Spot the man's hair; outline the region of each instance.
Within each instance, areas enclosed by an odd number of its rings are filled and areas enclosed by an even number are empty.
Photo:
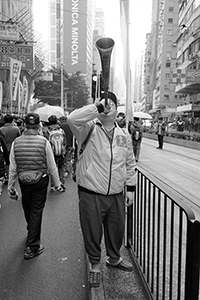
[[[136,121],[139,121],[139,117],[134,117],[135,122]]]
[[[4,122],[7,123],[12,123],[13,121],[13,116],[9,114],[6,114],[4,117]]]
[[[34,125],[26,123],[26,128],[29,129],[38,129],[39,128],[39,124],[34,124]]]
[[[58,123],[58,119],[56,115],[51,115],[48,119],[49,125],[53,125]]]

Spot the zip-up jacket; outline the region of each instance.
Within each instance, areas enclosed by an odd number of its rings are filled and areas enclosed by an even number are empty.
[[[101,122],[96,118],[99,114],[97,107],[93,104],[90,104],[80,109],[73,111],[68,117],[68,123],[78,143],[78,154],[82,144],[86,138],[93,123],[95,121],[95,126],[84,151],[78,158],[76,169],[76,178],[77,184],[81,187],[96,193],[107,195],[116,194],[122,192],[126,184],[128,191],[134,191],[136,182],[135,173],[135,161],[132,146],[132,142],[128,131],[122,129],[115,123],[113,138],[110,140]]]

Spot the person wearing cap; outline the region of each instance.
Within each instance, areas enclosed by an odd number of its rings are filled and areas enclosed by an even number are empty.
[[[40,120],[39,115],[35,113],[29,113],[25,118],[25,124],[26,128],[23,134],[19,137],[15,139],[11,146],[10,159],[8,188],[8,193],[11,198],[17,200],[17,192],[15,188],[15,183],[18,176],[18,179],[22,197],[22,205],[24,212],[25,219],[27,223],[27,230],[28,230],[24,255],[24,259],[29,259],[40,254],[44,251],[44,247],[41,244],[41,227],[43,210],[45,205],[49,180],[49,174],[50,174],[58,191],[62,191],[61,185],[52,150],[49,141],[38,133]]]
[[[158,149],[162,150],[163,148],[164,139],[165,131],[165,126],[166,128],[164,121],[163,123],[163,118],[161,115],[158,119],[158,121],[155,127],[155,130],[158,137],[158,145],[157,149]]]
[[[125,113],[121,112],[119,112],[116,117],[116,120],[120,128],[126,128],[126,117]]]
[[[101,252],[102,226],[103,224],[106,250],[108,257],[106,261],[106,266],[127,271],[133,271],[132,264],[121,258],[120,249],[122,245],[124,233],[125,205],[131,205],[133,202],[133,197],[136,186],[135,162],[133,152],[131,139],[129,133],[118,126],[116,121],[117,109],[117,99],[114,93],[108,91],[108,105],[106,102],[104,94],[99,101],[85,106],[72,112],[68,117],[68,123],[78,142],[78,153],[89,132],[94,123],[95,125],[83,153],[79,155],[76,170],[76,181],[78,185],[79,205],[79,215],[86,251],[88,255],[91,266],[88,279],[90,287],[98,287],[100,284]],[[124,197],[124,187],[127,189],[126,200]]]

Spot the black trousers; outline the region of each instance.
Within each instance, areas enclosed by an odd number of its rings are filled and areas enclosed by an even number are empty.
[[[158,135],[158,139],[159,147],[161,150],[163,147],[163,142],[164,136],[162,135]]]
[[[112,263],[116,263],[120,257],[120,249],[122,245],[123,241],[124,232],[125,224],[124,225],[125,217],[125,210],[124,197],[122,192],[118,194],[112,195],[105,195],[89,193],[84,191],[78,190],[79,196],[79,207],[80,221],[83,235],[84,239],[85,248],[89,258],[90,264],[98,264],[101,259],[101,243],[103,231],[104,228],[104,234],[106,250],[106,253]]]
[[[42,219],[43,211],[45,205],[49,180],[49,176],[47,174],[44,178],[43,176],[38,183],[31,185],[25,185],[19,180],[22,196],[22,206],[24,211],[24,215],[27,223],[27,227],[28,233],[27,235],[26,246],[30,247],[33,250],[38,249],[40,245]]]

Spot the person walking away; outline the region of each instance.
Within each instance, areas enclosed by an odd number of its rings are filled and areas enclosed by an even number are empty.
[[[16,123],[19,129],[21,134],[24,132],[25,128],[24,123],[23,125],[23,120],[22,119],[18,119],[17,118]]]
[[[8,190],[8,195],[13,199],[17,200],[17,191],[15,188],[15,183],[18,176],[18,179],[22,197],[22,205],[24,212],[25,219],[27,223],[27,230],[28,230],[24,254],[24,259],[30,259],[44,252],[44,248],[41,244],[41,229],[43,209],[45,205],[49,180],[49,173],[59,193],[63,191],[59,177],[50,143],[45,137],[39,135],[38,132],[40,119],[38,114],[33,113],[29,113],[25,118],[26,129],[22,135],[15,139],[11,147],[10,158]]]
[[[66,138],[66,144],[67,144],[66,148],[65,165],[65,177],[67,177],[70,173],[71,175],[72,165],[73,148],[73,134],[67,122],[67,117],[61,117],[60,120],[61,124],[60,125],[63,130],[64,130]]]
[[[138,117],[134,117],[134,121],[131,123],[130,127],[130,131],[132,140],[133,150],[135,157],[137,163],[139,160],[141,145],[143,134],[143,127]]]
[[[2,135],[6,143],[7,149],[10,154],[10,152],[11,146],[13,141],[18,137],[21,135],[19,127],[15,124],[14,124],[13,120],[13,116],[9,114],[8,114],[4,116],[4,124],[0,129],[0,135]]]
[[[3,185],[5,181],[5,175],[6,171],[5,169],[5,165],[8,166],[9,164],[9,157],[5,141],[3,137],[1,135],[0,137],[0,196],[2,193],[3,189]],[[1,204],[0,206],[1,208]]]
[[[64,130],[61,127],[58,123],[58,119],[56,115],[51,115],[48,119],[49,124],[48,129],[48,139],[50,142],[53,151],[56,164],[58,169],[59,177],[64,189],[65,189],[65,179],[64,175],[65,171],[65,165],[64,167],[65,162],[66,148],[66,138]],[[52,187],[51,191],[54,191],[54,188]]]
[[[0,135],[2,135],[6,143],[6,147],[7,147],[8,154],[10,154],[10,151],[12,143],[15,139],[21,135],[20,130],[16,124],[14,122],[14,118],[12,115],[8,114],[7,113],[4,117],[4,124],[0,129]],[[8,180],[8,166],[6,166],[5,178],[5,182],[7,185]]]
[[[100,286],[101,250],[102,229],[104,228],[104,232],[105,244],[108,257],[106,261],[106,266],[120,269],[126,271],[133,271],[133,265],[121,258],[120,249],[122,245],[124,234],[125,207],[124,188],[126,185],[126,204],[130,206],[133,202],[133,194],[136,188],[135,167],[135,163],[130,136],[128,132],[121,129],[115,121],[117,112],[117,99],[114,93],[108,91],[108,105],[105,104],[104,96],[97,102],[73,111],[68,117],[68,123],[78,142],[78,158],[76,172],[76,181],[78,185],[79,205],[79,214],[81,227],[84,239],[85,248],[88,255],[91,266],[88,279],[90,287],[96,287]],[[85,140],[91,131],[91,126],[93,129],[84,151],[80,151]]]
[[[158,119],[158,121],[155,127],[156,133],[158,137],[158,144],[159,144],[157,148],[157,149],[161,149],[159,150],[163,149],[163,145],[165,132],[165,122],[164,124],[163,119],[161,115]]]
[[[179,116],[177,123],[177,131],[182,132],[184,131],[184,122],[182,118],[180,117]]]

